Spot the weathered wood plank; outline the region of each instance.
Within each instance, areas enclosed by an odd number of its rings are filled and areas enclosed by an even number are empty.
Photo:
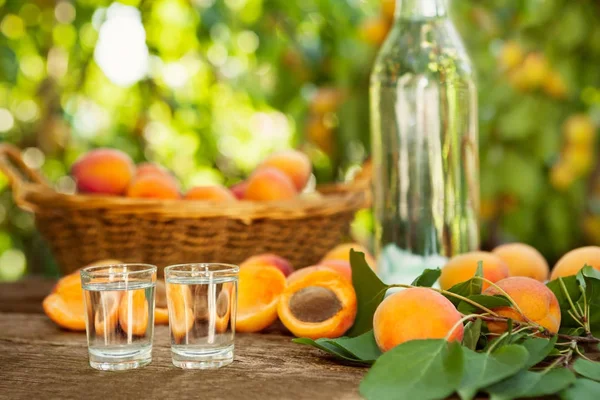
[[[151,398],[262,399],[358,399],[358,384],[366,369],[340,365],[322,356],[317,350],[291,343],[291,337],[278,334],[261,335],[257,334],[236,335],[236,361],[229,366],[216,371],[183,371],[172,366],[170,358],[170,347],[167,327],[157,327],[153,344],[153,362],[144,369],[120,373],[104,373],[92,370],[88,365],[85,334],[63,332],[42,315],[29,315],[0,312],[0,398],[31,398],[32,394],[41,398],[105,398],[109,393],[117,398],[138,398],[144,396]]]
[[[51,291],[52,287],[57,281],[53,279],[33,277],[14,283],[0,283],[0,312],[33,313],[42,313],[42,299]]]

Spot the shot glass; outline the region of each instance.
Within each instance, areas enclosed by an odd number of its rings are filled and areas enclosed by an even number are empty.
[[[177,367],[187,369],[210,369],[222,367],[231,363],[234,358],[234,344],[237,301],[237,285],[239,266],[215,263],[173,265],[164,269],[171,341],[172,362]]]
[[[81,270],[81,277],[86,313],[86,326],[90,366],[98,370],[111,371],[125,370],[143,367],[151,362],[152,343],[154,328],[155,291],[157,272],[157,266],[145,264],[121,264],[117,265],[87,267]]]

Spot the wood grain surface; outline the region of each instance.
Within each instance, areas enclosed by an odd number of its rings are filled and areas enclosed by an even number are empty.
[[[291,336],[283,335],[278,328],[267,334],[237,334],[235,343],[236,354],[234,363],[222,369],[209,371],[185,371],[172,366],[171,361],[168,327],[157,326],[153,343],[153,362],[146,367],[138,370],[112,373],[96,371],[89,367],[85,334],[67,332],[57,328],[41,311],[41,301],[53,286],[53,280],[29,279],[15,284],[0,284],[0,399],[142,399],[281,399],[359,399],[358,386],[366,368],[344,366],[334,362],[315,349],[291,343]]]

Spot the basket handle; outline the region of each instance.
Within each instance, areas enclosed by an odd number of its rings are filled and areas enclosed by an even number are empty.
[[[36,205],[26,200],[22,190],[25,185],[30,184],[36,184],[46,188],[50,188],[50,186],[41,174],[27,166],[22,157],[19,149],[13,145],[5,144],[0,144],[0,172],[2,172],[8,177],[9,183],[12,189],[14,201],[20,207],[27,210],[35,212]]]
[[[27,183],[33,183],[48,186],[48,184],[44,178],[36,171],[27,166],[21,155],[20,150],[15,146],[7,144],[0,144],[0,169],[8,178],[10,184],[13,189]]]

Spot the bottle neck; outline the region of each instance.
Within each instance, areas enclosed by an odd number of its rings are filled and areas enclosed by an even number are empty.
[[[445,17],[447,16],[447,0],[396,0],[396,19],[423,19]]]

